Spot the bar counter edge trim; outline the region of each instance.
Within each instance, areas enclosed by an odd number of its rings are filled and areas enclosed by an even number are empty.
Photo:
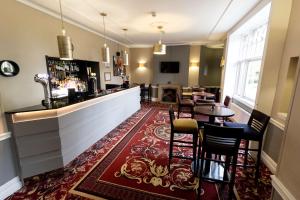
[[[104,101],[107,101],[111,99],[131,92],[136,90],[139,91],[141,87],[137,86],[132,88],[131,88],[113,93],[103,96],[88,100],[60,108],[48,110],[35,111],[25,112],[19,112],[12,114],[13,123],[16,123],[30,121],[46,119],[54,118],[63,116],[94,105]]]

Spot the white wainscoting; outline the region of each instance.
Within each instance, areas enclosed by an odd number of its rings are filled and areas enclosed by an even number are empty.
[[[11,195],[22,187],[22,182],[21,182],[19,177],[16,177],[12,179],[6,183],[1,186],[0,187],[0,200],[2,200],[6,198]]]
[[[263,162],[274,175],[276,172],[277,167],[277,163],[266,153],[263,151],[262,150],[261,157]]]
[[[276,120],[272,118],[270,119],[270,123],[271,123],[275,126],[279,128],[280,130],[284,131],[285,125],[280,122],[279,122]]]
[[[287,200],[296,200],[296,199],[290,192],[282,183],[275,175],[271,175],[272,182],[271,180],[271,182],[273,187],[282,198],[282,199]]]
[[[230,108],[236,112],[235,116],[233,117],[234,121],[236,121],[242,123],[246,123],[248,120],[251,114],[241,108],[237,105],[233,103],[232,103],[230,107]],[[274,175],[276,173],[277,165],[277,164],[266,152],[262,151],[261,157],[263,162]],[[270,121],[272,124],[282,130],[284,130],[284,125],[281,123],[271,118]],[[253,156],[254,158],[257,156]]]
[[[11,137],[11,132],[3,132],[5,133],[0,133],[0,141],[2,141]]]

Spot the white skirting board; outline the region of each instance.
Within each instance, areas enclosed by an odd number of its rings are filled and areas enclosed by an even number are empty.
[[[272,183],[272,185],[273,187],[282,198],[284,200],[296,200],[296,199],[290,192],[282,183],[275,175],[271,175]]]
[[[6,198],[18,190],[22,187],[22,183],[19,178],[20,177],[16,177],[12,179],[6,183],[1,186],[0,187],[0,200],[2,200]]]
[[[11,137],[11,132],[3,132],[5,133],[0,133],[0,141],[7,139]]]
[[[263,151],[262,150],[261,157],[263,162],[274,175],[276,172],[277,167],[277,163],[267,154]]]

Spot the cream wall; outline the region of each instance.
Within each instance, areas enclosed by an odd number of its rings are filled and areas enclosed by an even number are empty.
[[[188,82],[188,86],[192,86],[199,85],[199,75],[200,57],[200,45],[193,45],[191,46],[190,47],[190,55],[189,59],[190,63],[189,69]],[[193,63],[197,63],[197,65],[195,66],[193,66]]]
[[[131,75],[130,80],[131,83],[144,83],[148,84],[152,83],[153,79],[153,48],[130,48],[130,64],[131,68],[130,75]],[[139,67],[139,62],[144,63],[144,67]]]
[[[284,0],[286,1],[278,0],[272,0],[271,13],[270,11],[269,25],[265,47],[265,54],[262,63],[263,67],[261,73],[260,81],[257,93],[256,103],[255,107],[259,110],[270,115],[273,107],[273,103],[275,98],[275,94],[277,86],[278,76],[281,63],[282,56],[284,49],[284,45],[288,26],[291,7],[292,0]],[[276,117],[272,115],[273,118]]]
[[[60,34],[60,21],[53,17],[19,3],[14,0],[1,0],[1,7],[3,8],[0,13],[0,24],[1,28],[0,35],[0,58],[12,60],[19,64],[20,72],[16,77],[0,77],[0,92],[1,112],[26,106],[39,104],[43,98],[43,91],[41,85],[33,81],[34,74],[39,73],[46,73],[45,55],[54,56],[58,57],[58,51],[56,35]],[[103,39],[99,36],[70,24],[66,24],[67,34],[72,37],[75,49],[73,58],[86,60],[99,61],[100,57],[100,50],[103,44]],[[103,73],[108,71],[112,72],[112,61],[109,68],[104,67],[102,63],[100,65],[101,88],[105,87],[104,77]],[[116,52],[118,47],[116,43],[109,41],[108,44],[110,48],[111,60],[113,54]],[[112,81],[105,83],[113,83],[122,84],[122,78],[112,76]],[[6,130],[0,122],[0,134]],[[3,122],[3,115],[1,118]]]
[[[282,70],[283,70],[281,65],[282,61],[282,56],[285,50],[285,44],[288,26],[292,0],[283,1],[279,0],[263,0],[252,10],[237,24],[229,31],[229,34],[233,33],[238,28],[266,4],[271,2],[271,9],[265,49],[265,54],[263,58],[260,81],[257,93],[257,96],[255,104],[255,108],[271,116],[270,126],[266,133],[263,150],[262,157],[263,160],[267,166],[276,170],[276,167],[279,155],[280,149],[279,145],[274,145],[280,143],[283,137],[284,122],[277,119],[272,110],[273,110],[278,100],[277,94],[278,90],[278,85],[282,80],[282,78],[278,78]],[[232,106],[239,115],[238,117],[242,117],[243,121],[247,121],[249,117],[249,113],[243,111],[243,109],[236,105]],[[274,151],[273,147],[278,148],[278,150]],[[224,69],[226,72],[226,65]]]
[[[276,175],[277,179],[281,182],[290,194],[296,199],[300,199],[300,177],[299,168],[300,158],[299,154],[300,150],[300,136],[299,132],[300,128],[299,120],[300,116],[300,84],[299,73],[298,75],[298,81],[294,95],[293,99],[292,104],[286,125],[283,142],[281,148],[282,149],[279,161]],[[292,8],[288,30],[288,34],[286,40],[282,61],[281,70],[286,72],[289,65],[290,57],[300,56],[300,37],[299,39],[300,31],[299,21],[300,17],[300,0],[293,0]],[[279,82],[278,86],[283,85],[284,78],[279,78]],[[279,94],[282,91],[278,90]]]

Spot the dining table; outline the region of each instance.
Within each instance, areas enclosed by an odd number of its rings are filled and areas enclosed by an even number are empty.
[[[234,116],[235,112],[232,110],[223,106],[195,106],[194,109],[194,115],[199,114],[204,115],[209,117],[209,119],[208,123],[211,124],[215,124],[215,118],[218,117],[229,117]],[[210,169],[210,161],[206,161],[204,165],[205,166],[204,169],[206,174],[209,173]],[[207,154],[207,158],[211,158],[212,155],[211,154]],[[192,168],[193,173],[195,169]],[[200,160],[197,161],[200,162]],[[196,165],[199,166],[199,165],[200,164]],[[197,173],[199,173],[198,171]]]
[[[222,117],[224,118],[234,116],[235,112],[232,110],[228,108],[221,106],[195,106],[193,112],[194,110],[194,115],[199,114],[204,115],[209,117],[209,123],[214,124],[215,122],[215,118],[218,117]]]

